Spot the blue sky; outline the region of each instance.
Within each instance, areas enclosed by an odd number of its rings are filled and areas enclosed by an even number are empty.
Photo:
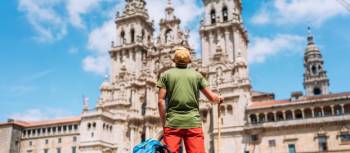
[[[115,39],[113,17],[116,10],[121,10],[124,0],[13,0],[13,1],[0,1],[1,18],[0,27],[0,114],[0,121],[4,121],[8,118],[31,120],[54,118],[79,114],[82,109],[82,95],[90,97],[90,106],[94,105],[99,93],[99,87],[104,78],[104,74],[108,72],[108,56],[107,52],[111,41]],[[330,81],[330,92],[350,91],[350,71],[346,71],[350,65],[350,12],[333,0],[303,0],[255,1],[243,0],[243,17],[245,25],[249,32],[250,45],[249,52],[250,74],[253,88],[260,91],[275,92],[277,99],[284,99],[289,97],[292,91],[303,91],[303,53],[306,43],[306,26],[311,26],[317,44],[321,49]],[[203,10],[201,0],[174,0],[175,12],[183,21],[183,27],[191,30],[190,40],[195,49],[200,50],[198,35],[199,20]],[[157,23],[164,14],[158,12],[163,11],[167,0],[148,0],[148,7],[151,17]]]

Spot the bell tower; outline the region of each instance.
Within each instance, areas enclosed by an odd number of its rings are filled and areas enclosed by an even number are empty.
[[[201,22],[200,33],[201,38],[202,54],[202,61],[203,65],[208,65],[211,61],[211,60],[218,50],[222,50],[225,56],[227,56],[229,62],[235,62],[239,51],[243,58],[247,61],[247,49],[248,39],[247,32],[244,27],[241,13],[242,11],[242,5],[241,0],[203,0],[204,6],[204,16]]]
[[[125,0],[125,7],[122,14],[119,12],[116,13],[115,21],[116,25],[116,36],[117,34],[116,42],[112,42],[112,46],[110,51],[111,63],[111,82],[115,82],[116,76],[121,76],[120,73],[124,73],[124,71],[130,74],[137,74],[142,68],[142,62],[146,62],[147,51],[150,46],[152,39],[154,29],[153,24],[149,19],[149,16],[146,7],[146,2],[143,0]]]
[[[315,96],[329,94],[329,80],[327,76],[327,74],[324,68],[324,62],[319,48],[315,44],[313,35],[311,34],[311,30],[309,26],[308,28],[307,47],[306,47],[304,55],[304,70],[305,68],[304,77],[304,87],[306,94],[306,96]]]

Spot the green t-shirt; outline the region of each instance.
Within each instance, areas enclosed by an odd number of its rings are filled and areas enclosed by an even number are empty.
[[[198,100],[199,96],[199,90],[208,86],[207,82],[201,74],[192,69],[186,68],[180,68],[176,67],[168,70],[162,74],[160,78],[157,83],[157,87],[162,88],[166,88],[167,92],[166,97],[167,106],[165,127],[186,129],[190,128],[194,128],[201,127],[201,123],[199,111],[199,104]]]

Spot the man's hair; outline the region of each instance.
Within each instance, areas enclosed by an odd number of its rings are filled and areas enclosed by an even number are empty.
[[[188,48],[182,47],[177,47],[173,50],[175,50],[175,54],[173,59],[174,63],[176,63],[177,66],[187,66],[187,64],[191,63],[191,57],[190,50]]]

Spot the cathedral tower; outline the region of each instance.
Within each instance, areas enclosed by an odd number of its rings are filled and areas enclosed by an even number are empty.
[[[306,96],[313,96],[329,94],[329,80],[327,76],[326,72],[324,68],[324,62],[320,50],[316,45],[314,42],[314,38],[311,33],[309,27],[308,29],[307,46],[305,50],[304,57],[304,70],[305,68],[304,77],[304,87],[306,94]]]
[[[122,14],[117,11],[115,20],[116,26],[116,33],[117,37],[116,42],[112,42],[112,47],[110,51],[111,63],[111,78],[112,82],[115,82],[116,77],[120,75],[124,71],[131,74],[137,74],[141,69],[143,61],[146,61],[147,51],[150,46],[154,29],[153,27],[153,23],[149,21],[149,16],[146,7],[146,2],[143,0],[125,0],[125,7]]]
[[[202,61],[203,65],[208,65],[215,54],[219,50],[223,52],[225,56],[227,56],[229,62],[235,62],[239,52],[241,53],[243,58],[247,61],[247,53],[246,53],[248,41],[247,33],[244,27],[241,14],[242,11],[241,0],[203,0],[204,6],[205,7],[204,16],[203,20],[201,22],[201,26],[200,30],[202,50]]]

